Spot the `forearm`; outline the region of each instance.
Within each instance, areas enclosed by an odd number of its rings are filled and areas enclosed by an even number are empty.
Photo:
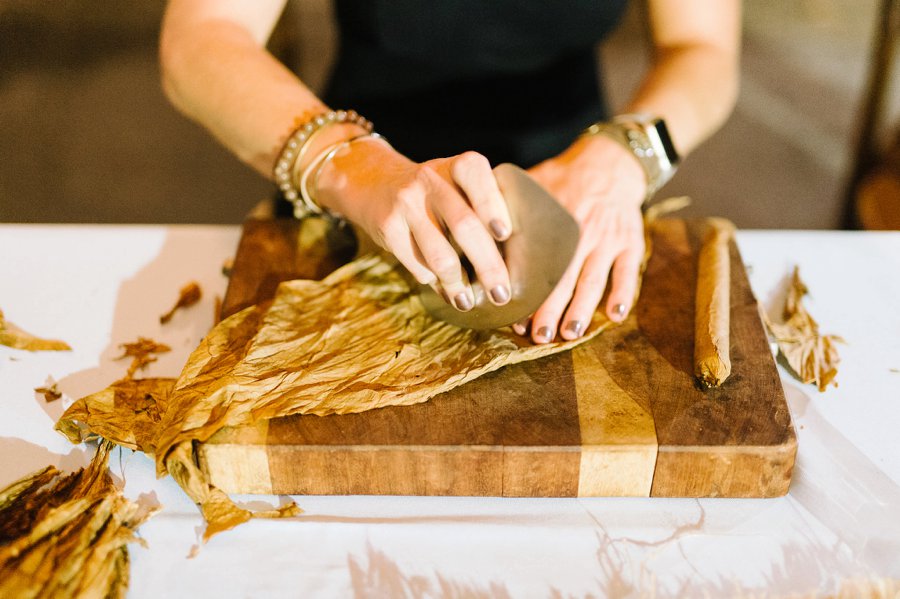
[[[197,10],[191,2],[172,1],[169,5],[161,34],[160,55],[164,89],[171,102],[184,114],[204,126],[222,143],[241,159],[266,176],[271,176],[274,159],[290,133],[303,119],[326,110],[324,104],[285,67],[265,50],[264,43],[268,34],[215,14]]]
[[[655,52],[654,63],[626,111],[657,115],[664,118],[679,153],[686,155],[719,128],[730,115],[737,97],[739,78],[740,4],[737,0],[688,0],[690,6],[664,0],[650,0],[650,24],[654,39]]]

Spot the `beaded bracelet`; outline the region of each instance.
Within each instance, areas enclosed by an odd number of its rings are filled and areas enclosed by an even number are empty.
[[[315,117],[295,130],[289,137],[275,162],[274,177],[276,183],[286,199],[295,203],[295,212],[298,198],[302,200],[300,190],[295,183],[294,171],[297,164],[305,153],[311,139],[317,132],[330,125],[345,123],[356,124],[370,132],[374,129],[371,122],[352,110],[338,110],[324,113]]]

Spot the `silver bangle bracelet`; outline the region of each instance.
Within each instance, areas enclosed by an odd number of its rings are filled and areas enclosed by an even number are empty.
[[[300,188],[295,181],[294,172],[297,164],[306,152],[311,138],[320,130],[330,125],[346,123],[355,124],[370,132],[374,129],[371,122],[352,110],[338,110],[327,112],[317,116],[294,131],[289,137],[275,162],[273,174],[276,183],[287,200],[294,202],[301,198]]]
[[[341,215],[325,209],[319,204],[315,196],[318,191],[319,178],[325,166],[341,151],[347,148],[357,141],[376,140],[381,140],[387,143],[387,139],[375,132],[356,136],[352,138],[335,143],[323,149],[304,170],[301,176],[299,186],[300,200],[294,202],[294,214],[296,218],[301,218],[309,214],[325,214],[331,217],[341,219]],[[309,186],[310,176],[312,180],[312,192]]]

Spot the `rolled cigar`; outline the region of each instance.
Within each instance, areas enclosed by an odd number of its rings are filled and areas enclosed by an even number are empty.
[[[707,231],[699,253],[695,312],[694,374],[705,387],[720,386],[731,373],[730,350],[730,261],[729,242],[735,229],[732,222],[720,218],[709,218]]]

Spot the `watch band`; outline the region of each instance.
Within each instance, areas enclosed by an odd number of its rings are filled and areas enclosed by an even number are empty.
[[[621,144],[637,158],[646,175],[647,191],[645,201],[649,199],[674,175],[680,160],[663,119],[641,114],[625,114],[614,117],[611,122],[598,122],[584,130],[583,135],[604,135]]]

